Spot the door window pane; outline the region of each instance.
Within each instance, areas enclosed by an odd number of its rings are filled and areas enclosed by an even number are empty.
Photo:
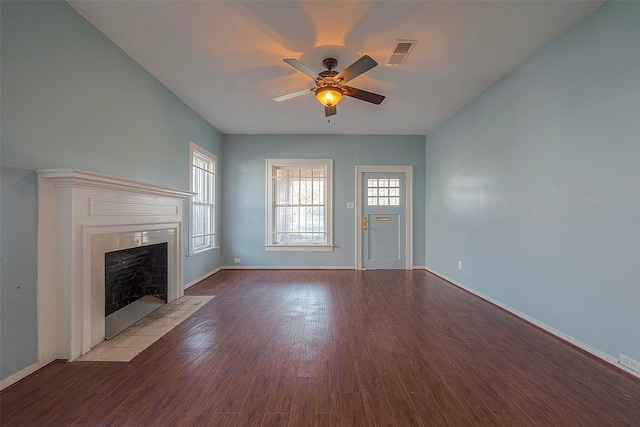
[[[371,178],[367,180],[367,204],[370,206],[384,206],[389,205],[396,206],[400,206],[400,179],[395,178],[391,179],[381,178],[379,179]]]

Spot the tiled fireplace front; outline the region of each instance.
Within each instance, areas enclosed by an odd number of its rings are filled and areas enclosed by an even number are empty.
[[[160,229],[143,231],[102,233],[91,236],[91,292],[92,296],[91,319],[91,348],[103,341],[105,336],[105,316],[111,313],[107,311],[106,294],[106,267],[105,258],[107,254],[125,250],[130,250],[151,245],[165,244],[167,249],[167,260],[175,258],[175,242],[174,229]],[[168,296],[168,287],[165,285],[165,295],[163,299],[168,302],[182,296],[182,292],[174,291],[170,300]],[[174,274],[175,266],[170,262],[166,262],[167,278]]]

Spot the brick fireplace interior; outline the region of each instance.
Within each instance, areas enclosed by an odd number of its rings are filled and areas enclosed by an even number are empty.
[[[159,243],[159,244],[137,247],[105,253],[105,317],[145,296],[154,296],[167,303],[167,243]]]

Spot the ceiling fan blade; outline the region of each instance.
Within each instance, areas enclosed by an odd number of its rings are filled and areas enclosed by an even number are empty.
[[[311,92],[311,89],[304,89],[302,90],[287,94],[274,98],[274,101],[279,102],[285,101],[299,96],[304,95]]]
[[[346,96],[349,96],[355,98],[378,105],[385,99],[385,96],[363,90],[348,86],[342,86],[343,92]]]
[[[297,59],[293,58],[283,59],[284,63],[285,62],[294,68],[310,77],[314,80],[318,77],[318,73]]]
[[[337,74],[334,78],[335,80],[340,81],[342,79],[341,83],[345,83],[364,73],[378,65],[376,61],[367,55],[364,55],[348,67]]]
[[[329,117],[337,114],[337,110],[335,105],[330,107],[325,106],[325,117]]]

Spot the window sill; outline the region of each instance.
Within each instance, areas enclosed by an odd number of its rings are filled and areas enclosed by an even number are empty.
[[[221,248],[218,246],[214,246],[207,248],[193,252],[189,252],[185,255],[188,257],[198,255],[207,252],[211,250],[217,249]]]
[[[283,244],[279,244],[277,245],[265,245],[265,251],[298,251],[302,252],[307,251],[333,251],[334,245],[305,245]]]

